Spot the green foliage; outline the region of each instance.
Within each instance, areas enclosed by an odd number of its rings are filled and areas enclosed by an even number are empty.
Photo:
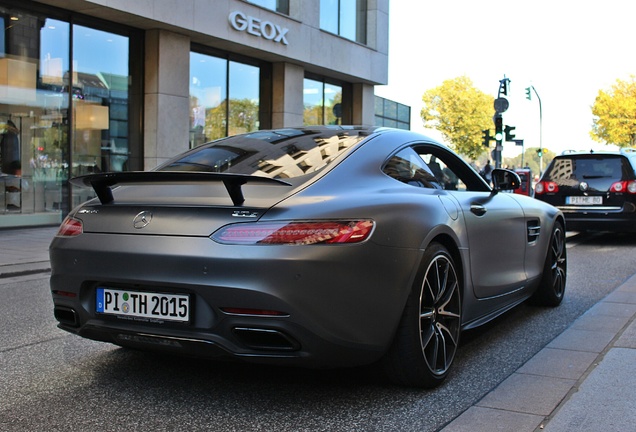
[[[593,121],[593,126],[590,134],[593,139],[597,141],[615,145],[621,147],[636,147],[636,78],[632,75],[629,80],[625,81],[618,79],[608,92],[600,90],[592,107],[592,112],[595,117]]]
[[[230,99],[229,122],[227,115],[228,111],[227,106],[227,101],[225,100],[215,107],[206,110],[204,133],[207,140],[212,140],[224,137],[226,136],[226,123],[228,123],[228,135],[234,135],[253,131],[258,129],[258,102],[247,99]]]
[[[532,147],[525,149],[522,162],[522,154],[512,158],[504,158],[503,166],[512,169],[529,167],[533,174],[539,174],[540,169],[540,165],[538,153],[537,154],[538,147]],[[556,155],[554,152],[543,148],[543,167],[545,169]]]
[[[477,89],[469,78],[464,75],[453,79],[445,80],[442,85],[426,91],[422,98],[424,105],[421,112],[421,117],[426,127],[434,128],[440,132],[456,152],[467,156],[472,159],[476,159],[488,149],[482,145],[482,130],[493,128],[493,97]]]

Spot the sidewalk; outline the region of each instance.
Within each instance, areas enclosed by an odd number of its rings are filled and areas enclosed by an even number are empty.
[[[527,432],[539,431],[558,432],[620,432],[636,430],[636,345],[636,276],[632,276],[629,280],[590,309],[561,334],[498,386],[447,426],[441,432],[479,432],[504,431]]]
[[[44,227],[17,229],[4,229],[0,230],[0,243],[2,246],[0,249],[0,278],[12,277],[30,274],[45,272],[50,270],[48,248],[59,227],[55,226],[53,227]]]
[[[636,328],[636,277],[635,275],[585,313],[566,330],[483,398],[444,428],[441,432],[484,432],[499,431],[532,432],[544,431],[551,432],[621,432],[636,429]],[[0,279],[49,271],[48,247],[58,227],[46,227],[17,230],[0,230]]]

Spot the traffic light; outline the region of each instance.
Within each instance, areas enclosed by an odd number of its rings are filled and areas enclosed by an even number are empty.
[[[503,120],[502,115],[498,114],[494,116],[495,130],[495,138],[497,141],[501,141],[503,137]]]
[[[501,80],[500,81],[500,85],[498,95],[500,96],[502,95],[507,96],[508,91],[508,87],[510,80],[511,79],[505,78]]]
[[[490,135],[490,130],[488,129],[482,131],[483,140],[482,144],[486,147],[489,147],[489,144],[492,139],[492,138]]]
[[[526,99],[531,100],[531,87],[526,87],[528,88],[525,88],[526,95]]]
[[[514,130],[517,128],[515,127],[506,125],[504,129],[505,135],[505,141],[513,141],[515,137]]]
[[[536,150],[536,151],[539,157],[542,157],[542,150],[543,149],[539,148],[537,149]]]

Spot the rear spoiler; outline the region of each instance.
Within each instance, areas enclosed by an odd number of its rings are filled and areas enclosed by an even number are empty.
[[[130,171],[128,172],[110,172],[74,177],[69,182],[75,186],[93,188],[102,204],[111,204],[114,200],[112,187],[117,185],[132,184],[188,183],[218,181],[223,182],[234,205],[239,207],[245,201],[242,191],[241,186],[247,183],[271,185],[278,185],[291,186],[291,184],[278,179],[256,176],[237,174],[230,174],[207,172],[157,171]]]

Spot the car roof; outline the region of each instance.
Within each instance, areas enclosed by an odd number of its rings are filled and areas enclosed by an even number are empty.
[[[629,157],[636,157],[636,148],[622,148],[617,151],[607,150],[599,151],[591,150],[587,151],[573,150],[566,150],[556,157],[576,156],[595,155],[623,155]]]

